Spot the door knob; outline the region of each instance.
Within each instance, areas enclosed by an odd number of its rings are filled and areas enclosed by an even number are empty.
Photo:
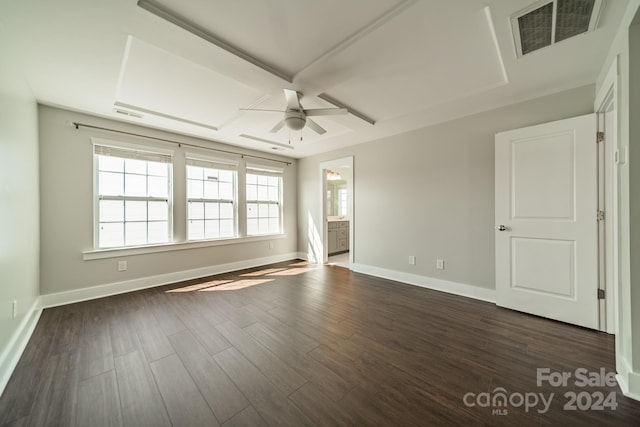
[[[508,229],[509,228],[504,225],[498,225],[500,226],[496,226],[495,229],[499,231],[507,231]]]

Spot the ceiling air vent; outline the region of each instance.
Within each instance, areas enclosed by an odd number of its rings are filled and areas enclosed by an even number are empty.
[[[514,15],[511,20],[516,49],[518,57],[522,56],[542,48],[549,46],[577,35],[591,31],[596,28],[600,10],[603,0],[542,0]]]

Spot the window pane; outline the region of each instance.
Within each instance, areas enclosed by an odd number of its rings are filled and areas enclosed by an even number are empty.
[[[225,170],[219,170],[219,181],[222,182],[233,182],[234,180],[234,173],[233,171]]]
[[[209,168],[205,168],[204,171],[204,180],[210,181],[213,182],[218,182],[218,170]]]
[[[247,186],[247,200],[257,200],[257,187],[254,185],[251,185]]]
[[[209,199],[218,199],[219,197],[218,189],[218,185],[217,181],[204,181],[204,198]]]
[[[123,201],[119,200],[114,201],[108,200],[101,200],[99,210],[99,222],[122,222],[124,219],[124,205]]]
[[[268,177],[263,175],[259,175],[257,176],[258,184],[261,185],[268,185]]]
[[[234,232],[233,221],[231,220],[220,220],[220,237],[232,237],[234,236]]]
[[[220,183],[220,198],[224,200],[232,200],[233,198],[233,187],[231,183]]]
[[[234,211],[233,204],[229,203],[221,203],[220,206],[220,218],[229,219],[233,219],[234,215]]]
[[[125,201],[125,221],[147,221],[147,201]]]
[[[203,198],[203,181],[195,180],[188,180],[188,190],[187,188],[188,193],[187,197],[190,198]]]
[[[168,242],[168,221],[159,221],[155,222],[148,222],[148,243],[164,243]]]
[[[189,221],[188,228],[188,240],[200,240],[204,238],[204,220],[193,220]]]
[[[268,205],[266,204],[259,204],[258,207],[258,217],[260,218],[264,218],[268,217]]]
[[[204,203],[200,202],[189,202],[188,207],[188,219],[203,219],[204,217]]]
[[[247,207],[247,217],[250,218],[257,218],[258,214],[258,208],[257,204],[248,204]]]
[[[135,174],[143,174],[143,175],[147,173],[147,161],[134,159],[125,159],[125,172]]]
[[[269,232],[272,233],[278,233],[280,230],[280,223],[279,218],[270,218],[269,221]]]
[[[168,221],[168,202],[150,201],[148,204],[148,221]]]
[[[147,243],[147,222],[130,222],[125,224],[125,245],[141,245]]]
[[[202,180],[203,178],[203,169],[202,167],[192,166],[187,166],[187,178],[194,179]]]
[[[258,234],[258,220],[256,219],[248,219],[247,222],[247,234],[249,235],[253,235]]]
[[[208,219],[215,219],[219,218],[219,204],[217,203],[206,203],[205,206],[205,218]]]
[[[98,156],[99,164],[99,170],[103,171],[124,172],[124,159],[116,157],[108,156]]]
[[[152,197],[168,197],[168,181],[167,177],[161,177],[149,176],[148,179],[148,191],[149,191],[148,195]]]
[[[248,185],[253,185],[257,184],[257,175],[253,174],[247,174],[246,176],[246,180]]]
[[[280,209],[279,205],[272,204],[270,205],[269,206],[269,212],[268,216],[272,218],[278,218],[280,214]]]
[[[142,175],[125,174],[125,196],[147,196],[146,181],[146,176]]]
[[[268,187],[264,186],[258,186],[258,193],[257,200],[268,200]]]
[[[99,226],[99,247],[103,248],[112,247],[119,247],[124,246],[124,223],[100,223]]]
[[[279,186],[280,177],[269,176],[268,179],[268,185],[271,186]]]
[[[103,195],[114,196],[123,195],[124,191],[124,175],[120,173],[100,172],[99,175],[99,195]]]
[[[263,234],[268,232],[269,228],[268,218],[259,218],[258,223],[259,234]]]
[[[269,188],[268,186],[268,200],[271,201],[279,201],[279,191],[278,187],[274,187],[270,186]]]
[[[219,221],[217,220],[206,220],[205,223],[205,232],[204,237],[205,239],[209,239],[218,238],[219,236]]]
[[[148,167],[148,175],[167,177],[168,175],[168,164],[164,163],[152,162],[148,162],[147,169]]]

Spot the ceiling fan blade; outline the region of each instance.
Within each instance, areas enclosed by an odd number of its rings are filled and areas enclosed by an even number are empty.
[[[300,103],[299,97],[299,93],[296,91],[291,90],[287,89],[284,89],[284,92],[287,104],[287,109],[302,111],[302,107]]]
[[[326,133],[326,130],[319,125],[311,119],[307,118],[306,124],[314,131],[320,135]]]
[[[240,108],[240,111],[245,111],[264,112],[272,112],[283,113],[286,111],[280,110],[262,109],[244,108]]]
[[[272,133],[277,133],[284,125],[284,120],[282,120],[274,126],[270,131]]]
[[[344,115],[350,112],[345,108],[327,108],[325,109],[315,109],[303,110],[307,116],[316,116],[337,115]]]

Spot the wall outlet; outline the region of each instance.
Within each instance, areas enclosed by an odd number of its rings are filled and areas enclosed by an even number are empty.
[[[436,262],[436,268],[440,270],[444,270],[444,260],[440,259],[437,259]]]
[[[16,319],[18,311],[18,302],[17,300],[13,300],[12,303],[12,319]]]
[[[269,242],[269,249],[274,249],[275,245],[273,242]]]
[[[414,256],[409,256],[409,265],[415,265],[416,263],[416,257]]]
[[[127,269],[127,261],[118,261],[117,268],[118,271],[126,271]]]

